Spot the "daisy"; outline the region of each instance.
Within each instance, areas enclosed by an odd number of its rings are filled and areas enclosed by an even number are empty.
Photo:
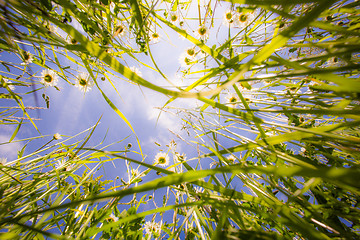
[[[155,156],[154,163],[155,164],[162,166],[167,166],[169,163],[169,156],[167,154],[163,152],[160,152]]]
[[[176,12],[170,12],[169,17],[169,19],[171,23],[176,24],[178,22],[179,22],[180,17],[179,16]]]
[[[6,165],[7,161],[7,158],[0,158],[0,165]]]
[[[161,225],[159,223],[147,221],[144,226],[146,233],[146,234],[159,233],[160,233],[161,229]]]
[[[130,70],[140,77],[142,77],[142,73],[137,67],[133,66],[134,67],[130,67]]]
[[[139,172],[139,170],[137,169],[131,169],[131,172],[132,178],[139,178],[144,176],[144,174]]]
[[[229,162],[233,162],[237,159],[232,155],[229,155],[227,158],[227,160],[231,161]]]
[[[110,219],[114,222],[116,222],[120,219],[117,217],[112,213],[111,214],[109,217],[109,219]]]
[[[70,171],[76,166],[73,164],[67,164],[65,159],[61,159],[60,161],[59,159],[55,165],[55,168],[58,170]]]
[[[127,30],[125,25],[122,23],[120,23],[120,24],[116,26],[113,36],[114,37],[118,36],[118,34],[120,38],[121,37],[125,36],[126,32],[126,30]]]
[[[229,93],[227,97],[226,96],[227,102],[228,103],[233,105],[237,105],[236,104],[239,100],[237,95],[233,93]]]
[[[202,40],[206,40],[209,36],[209,28],[203,25],[202,26],[198,26],[200,27],[196,30],[195,35],[198,38]]]
[[[182,67],[189,67],[189,65],[193,64],[196,60],[196,58],[192,56],[190,56],[185,52],[186,53],[182,53],[179,58],[179,63],[180,63]]]
[[[85,93],[85,92],[89,91],[93,87],[94,83],[92,79],[91,80],[89,74],[85,73],[81,73],[77,78],[76,83],[76,87],[77,87],[82,91]]]
[[[230,9],[226,11],[225,12],[223,16],[223,25],[227,26],[232,27],[235,25],[235,17],[236,17],[235,13],[231,10]]]
[[[160,34],[158,32],[154,31],[150,33],[150,42],[156,44],[154,43],[158,43],[160,40]]]
[[[15,89],[15,88],[12,84],[12,83],[9,79],[5,78],[3,78],[3,80],[5,84],[3,84],[3,87],[7,87],[6,86],[11,90],[14,91]]]
[[[195,194],[196,193],[203,193],[204,191],[205,190],[201,187],[194,187]]]
[[[186,52],[186,54],[192,57],[196,57],[195,56],[196,53],[194,48],[192,47],[188,47],[190,48],[187,48],[185,52]]]
[[[73,44],[74,45],[78,43],[79,42],[75,39],[71,37],[70,38],[69,37],[67,41],[69,45],[70,44]]]
[[[176,154],[176,157],[174,159],[177,161],[186,161],[186,154],[184,153],[182,154]]]
[[[236,14],[235,19],[235,23],[238,27],[243,28],[248,26],[254,18],[255,16],[255,12],[243,12]]]
[[[58,76],[56,74],[53,70],[45,69],[47,70],[43,70],[41,74],[41,83],[46,86],[52,86],[52,87],[57,85],[58,80]]]
[[[58,140],[62,139],[61,135],[58,133],[57,133],[53,135],[53,139]]]
[[[23,54],[23,63],[20,65],[27,65],[33,62],[33,56],[30,52],[26,51],[24,51]]]

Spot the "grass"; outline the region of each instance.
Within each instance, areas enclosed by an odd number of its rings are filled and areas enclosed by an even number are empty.
[[[0,164],[0,239],[181,239],[355,239],[359,237],[359,122],[359,4],[355,1],[257,1],[253,0],[209,3],[141,1],[92,3],[85,1],[9,1],[3,2],[0,10],[3,17],[0,44],[1,51],[18,55],[18,63],[1,59],[1,100],[12,101],[0,109],[0,123],[4,125],[17,125],[6,145],[17,140],[22,125],[30,123],[39,131],[29,112],[32,108],[23,103],[22,96],[35,95],[43,90],[43,84],[33,80],[30,64],[54,70],[59,77],[73,88],[77,72],[64,62],[65,58],[87,72],[108,105],[131,130],[137,140],[136,150],[130,150],[131,146],[115,152],[101,143],[91,148],[87,144],[98,124],[74,136],[33,136],[23,142],[46,141],[30,153],[25,152],[28,142],[19,152],[16,160]],[[119,93],[116,82],[124,80],[167,96],[169,101],[162,103],[164,114],[172,112],[182,119],[186,133],[168,147],[166,155],[174,159],[165,167],[147,162],[143,144],[136,134],[133,125],[114,103],[118,100],[99,84],[99,79],[111,82],[111,87]],[[149,32],[162,32],[164,38],[172,40],[169,33],[182,35],[186,42],[195,48],[195,61],[179,71],[182,75],[184,86],[174,84],[155,56]],[[97,177],[98,171],[105,163],[119,161],[125,164],[128,178],[119,182]],[[171,88],[141,76],[127,65],[129,60],[138,62],[176,88]],[[237,16],[246,16],[252,20],[232,27],[222,23],[225,6]],[[189,98],[202,103],[196,108],[174,108],[170,105],[180,98]],[[206,40],[195,38],[199,23],[211,28],[210,37]],[[176,143],[191,146],[197,154],[186,157],[177,152]],[[119,22],[127,27],[128,35],[113,34]],[[169,13],[179,14],[180,22],[172,22]],[[29,50],[34,59],[27,63],[26,55]],[[157,178],[150,178],[146,175],[157,172]],[[16,77],[18,72],[27,77]],[[163,198],[159,206],[158,195]]]

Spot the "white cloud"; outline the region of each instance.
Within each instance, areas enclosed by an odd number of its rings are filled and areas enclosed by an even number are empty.
[[[0,135],[0,158],[7,158],[7,162],[17,159],[17,151],[19,151],[21,149],[22,145],[20,142],[17,142],[7,143],[9,140],[11,136],[12,135]],[[3,144],[4,143],[6,144]]]

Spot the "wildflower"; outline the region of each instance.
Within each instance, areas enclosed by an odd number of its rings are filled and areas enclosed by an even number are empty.
[[[306,154],[306,149],[303,147],[301,147],[300,151],[300,155],[305,156]]]
[[[169,17],[169,19],[171,23],[176,24],[178,22],[179,22],[180,17],[179,16],[176,12],[170,12]]]
[[[11,90],[14,91],[15,89],[15,88],[12,84],[12,83],[9,79],[5,78],[3,78],[3,80],[5,84],[3,84],[3,87],[7,87],[6,86]]]
[[[73,164],[67,164],[65,159],[61,159],[60,161],[59,159],[55,165],[55,167],[57,170],[70,171],[76,166]]]
[[[178,161],[186,161],[186,154],[184,153],[182,154],[176,154],[176,157],[174,159]]]
[[[55,26],[51,24],[49,24],[48,27],[49,31],[53,33],[57,33],[58,29],[57,26]]]
[[[76,85],[80,90],[84,92],[84,93],[88,91],[92,88],[94,84],[93,80],[91,80],[89,74],[85,73],[81,73],[77,78]]]
[[[192,57],[194,57],[196,53],[194,48],[192,47],[188,47],[190,48],[187,48],[185,52],[186,52],[186,54]]]
[[[7,158],[0,158],[0,165],[6,165],[7,161]]]
[[[160,34],[154,30],[154,31],[150,33],[150,42],[156,44],[154,43],[158,43],[160,40]]]
[[[209,36],[209,28],[203,25],[202,26],[198,26],[200,27],[196,30],[195,35],[198,38],[202,40],[206,40]]]
[[[69,44],[73,44],[74,45],[78,43],[79,42],[75,39],[70,37],[67,41]]]
[[[145,227],[146,234],[153,234],[151,233],[159,234],[161,230],[161,224],[154,222],[147,221],[145,224],[144,229]]]
[[[53,135],[53,139],[58,140],[62,139],[61,135],[58,133],[57,133]]]
[[[205,190],[201,187],[194,187],[195,194],[196,193],[203,193],[204,191]]]
[[[238,27],[243,28],[248,26],[254,18],[255,16],[255,12],[243,12],[236,14],[235,19],[235,23]]]
[[[130,70],[140,77],[142,77],[142,73],[141,72],[137,67],[133,66],[134,67],[130,67]]]
[[[111,214],[109,217],[109,219],[110,219],[114,222],[116,222],[120,219],[117,217],[112,213]]]
[[[233,162],[236,160],[235,156],[231,155],[230,154],[227,158],[228,161]]]
[[[179,58],[179,63],[180,63],[182,67],[187,67],[192,64],[196,61],[196,58],[194,56],[190,56],[187,52],[183,53],[182,53]]]
[[[46,86],[52,86],[52,87],[57,85],[58,81],[58,77],[54,71],[53,70],[45,69],[47,70],[43,70],[41,74],[41,83]]]
[[[114,37],[118,36],[121,37],[125,36],[126,32],[126,30],[127,30],[125,25],[122,23],[120,23],[120,24],[116,26],[113,36]]]
[[[223,25],[227,26],[232,27],[235,25],[235,18],[236,16],[232,10],[229,10],[225,11],[225,12],[223,16]]]
[[[218,162],[214,161],[210,163],[210,168],[214,167],[215,165],[215,168],[218,164]]]
[[[155,157],[154,165],[155,164],[162,166],[167,166],[169,163],[169,157],[166,153],[162,152],[159,152]]]
[[[33,62],[33,56],[30,52],[26,51],[24,51],[22,55],[23,55],[23,63],[20,65],[27,65]]]
[[[243,98],[248,102],[249,102],[254,99],[254,96],[249,92],[245,92],[245,90],[242,94]]]
[[[131,172],[132,178],[139,178],[144,176],[144,174],[139,172],[139,170],[137,169],[131,169]]]
[[[229,93],[227,97],[226,96],[227,102],[228,103],[233,105],[237,105],[236,104],[239,100],[237,95],[233,93]]]

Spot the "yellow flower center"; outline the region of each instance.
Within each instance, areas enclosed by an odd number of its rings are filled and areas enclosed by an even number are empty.
[[[120,33],[124,32],[124,28],[121,24],[120,26],[118,26],[116,30],[116,34],[122,34]]]
[[[207,29],[205,27],[201,27],[198,31],[201,36],[202,34],[202,36],[206,34],[207,33]]]
[[[171,21],[173,21],[173,22],[177,21],[178,18],[177,15],[172,15],[171,17]]]
[[[195,54],[194,48],[193,50],[192,48],[187,50],[187,54],[191,56]]]
[[[86,86],[87,85],[87,81],[84,79],[80,79],[79,84],[82,86]]]
[[[191,59],[187,57],[185,57],[184,62],[188,65],[191,63]]]
[[[241,14],[239,17],[239,21],[241,22],[245,22],[248,18],[249,17],[245,14]]]
[[[232,18],[232,13],[230,12],[226,14],[226,18],[227,20],[231,20]]]
[[[159,36],[159,34],[157,33],[153,33],[152,36],[154,38],[158,38]]]
[[[166,158],[165,157],[161,157],[158,159],[158,163],[161,164],[165,164],[166,162]]]
[[[236,97],[231,97],[230,99],[230,103],[232,103],[237,102],[237,101]]]
[[[53,79],[51,75],[48,74],[44,76],[45,83],[46,82],[51,83]]]

